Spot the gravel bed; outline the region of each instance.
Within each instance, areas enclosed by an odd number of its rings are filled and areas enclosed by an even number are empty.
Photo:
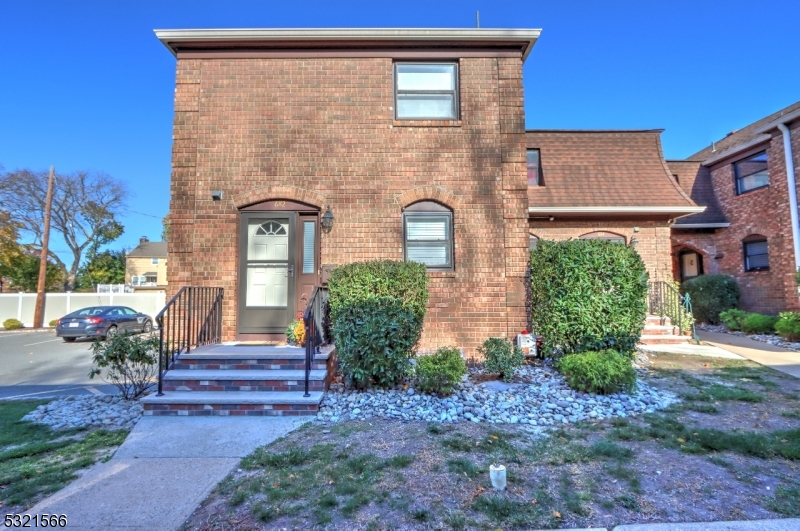
[[[468,377],[451,396],[442,398],[417,392],[413,387],[406,389],[355,391],[339,389],[328,392],[323,399],[317,419],[323,422],[335,422],[376,417],[387,419],[453,423],[458,422],[527,424],[533,432],[542,432],[548,427],[586,420],[599,420],[611,417],[625,417],[666,407],[678,400],[674,394],[656,389],[639,379],[637,390],[631,394],[596,395],[577,392],[569,388],[561,375],[548,365],[527,365],[518,369],[514,376],[517,383],[506,384],[497,380],[475,383],[469,380],[483,380],[486,376],[482,369],[470,369]]]
[[[48,425],[55,429],[63,429],[89,427],[103,427],[109,429],[131,429],[143,414],[143,409],[139,401],[127,401],[118,396],[92,396],[70,396],[59,398],[49,403],[38,407],[22,419]]]
[[[796,342],[786,341],[779,336],[774,334],[749,334],[739,331],[730,331],[724,324],[717,325],[702,324],[697,325],[697,329],[711,332],[724,333],[745,337],[761,342],[795,351],[800,351],[800,343]]]

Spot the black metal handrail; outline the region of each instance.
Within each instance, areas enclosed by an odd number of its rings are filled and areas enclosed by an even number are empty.
[[[691,303],[689,294],[681,295],[679,291],[669,282],[662,281],[648,282],[648,309],[650,314],[659,316],[663,325],[664,317],[669,317],[673,325],[676,325],[682,336],[684,332],[684,324],[687,330],[691,329],[693,339],[697,340],[694,320],[692,316]]]
[[[162,386],[164,374],[170,369],[177,356],[196,347],[220,342],[222,333],[222,314],[223,288],[187,286],[181,288],[170,300],[155,318],[160,331],[159,349],[158,396],[163,396]]]
[[[324,311],[324,303],[323,296],[326,289],[319,287],[315,287],[313,291],[303,315],[305,334],[305,366],[304,397],[309,397],[309,381],[311,369],[315,357],[320,351],[320,345],[326,341],[322,322]]]

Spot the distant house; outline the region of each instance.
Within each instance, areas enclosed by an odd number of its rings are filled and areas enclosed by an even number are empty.
[[[167,242],[150,242],[147,237],[142,237],[138,246],[127,254],[125,280],[126,284],[133,286],[135,290],[148,291],[156,289],[164,290],[167,285]]]
[[[695,203],[708,207],[704,212],[681,218],[672,225],[673,272],[676,279],[684,280],[703,274],[721,273],[735,277],[742,293],[740,307],[745,310],[774,314],[784,310],[800,311],[800,299],[794,275],[800,265],[800,229],[798,225],[797,184],[800,161],[800,101],[728,135],[684,160],[666,161],[673,176]],[[787,166],[795,170],[787,173]]]

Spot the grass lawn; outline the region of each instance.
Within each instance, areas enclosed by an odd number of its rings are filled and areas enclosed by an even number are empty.
[[[381,420],[346,422],[331,426],[311,424],[245,458],[237,471],[223,481],[183,527],[191,530],[254,529],[455,529],[522,529],[613,526],[628,523],[756,519],[800,516],[800,418],[797,400],[800,381],[748,362],[667,355],[654,356],[647,383],[678,393],[684,400],[665,411],[633,418],[584,423],[553,431],[547,439],[535,439],[518,425],[400,423]],[[507,465],[508,489],[504,492],[493,491],[487,470],[493,462]]]
[[[54,431],[43,425],[19,420],[26,414],[47,401],[0,401],[0,505],[5,513],[18,512],[32,505],[45,496],[62,488],[77,477],[77,471],[93,464],[99,459],[110,457],[113,450],[123,442],[128,432],[123,430],[110,431],[104,430],[64,430]]]

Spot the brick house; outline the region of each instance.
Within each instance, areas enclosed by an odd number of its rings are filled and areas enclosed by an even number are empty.
[[[456,30],[394,29],[268,30],[157,30],[156,35],[177,58],[169,240],[169,292],[187,285],[224,287],[225,291],[222,333],[224,341],[280,339],[288,322],[303,309],[314,286],[325,282],[325,271],[343,263],[373,259],[413,259],[429,265],[430,295],[421,348],[455,344],[470,352],[489,336],[511,337],[527,326],[525,277],[532,238],[604,237],[637,246],[654,280],[668,276],[670,265],[669,227],[678,217],[702,211],[673,180],[661,154],[659,131],[525,131],[522,67],[539,36],[540,30]],[[324,231],[320,221],[330,211],[333,227]]]
[[[742,295],[740,306],[744,310],[773,314],[786,310],[800,310],[795,272],[800,264],[800,232],[797,220],[797,168],[800,164],[800,101],[732,133],[684,160],[667,160],[670,170],[680,186],[696,203],[707,207],[705,212],[679,219],[672,226],[673,275],[681,281],[700,274],[719,273],[733,276],[739,283]],[[795,170],[787,173],[787,165]]]

